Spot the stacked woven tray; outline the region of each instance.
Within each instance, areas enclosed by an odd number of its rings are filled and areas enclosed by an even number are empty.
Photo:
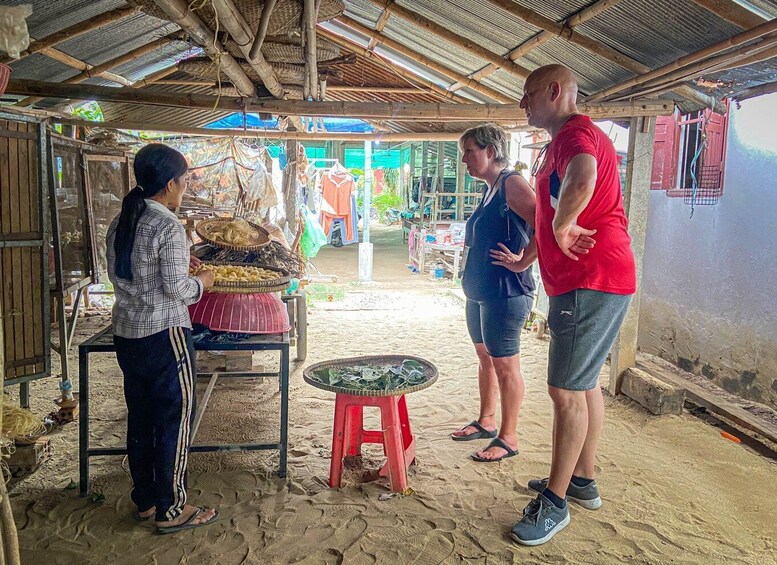
[[[226,225],[235,220],[234,218],[213,218],[200,221],[195,228],[196,232],[202,240],[214,246],[221,248],[242,251],[255,251],[267,245],[272,241],[272,237],[266,229],[250,221],[244,220],[255,232],[255,236],[251,238],[252,240],[249,244],[241,245],[230,243],[218,238],[216,234],[222,231]]]
[[[255,281],[217,281],[209,290],[209,292],[223,293],[242,294],[268,293],[282,291],[289,287],[291,278],[289,273],[282,269],[266,266],[259,266],[252,264],[220,263],[221,262],[204,262],[203,265],[225,266],[246,267],[255,267],[260,268],[266,271],[271,271],[277,273],[277,277]]]

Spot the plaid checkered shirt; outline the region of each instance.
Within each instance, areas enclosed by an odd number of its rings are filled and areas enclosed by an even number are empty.
[[[131,257],[133,279],[130,281],[117,277],[115,270],[116,259],[114,245],[118,216],[110,225],[107,236],[108,277],[114,286],[115,300],[112,317],[114,335],[129,338],[142,338],[172,327],[192,327],[187,305],[199,302],[204,288],[198,278],[189,275],[190,246],[184,229],[173,212],[154,200],[146,199],[147,208],[139,219]]]

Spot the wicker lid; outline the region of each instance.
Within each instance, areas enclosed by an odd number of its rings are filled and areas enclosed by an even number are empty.
[[[388,396],[397,396],[414,392],[427,388],[436,382],[438,375],[438,371],[435,365],[425,359],[409,355],[373,355],[338,359],[316,363],[307,367],[303,371],[303,379],[309,384],[317,388],[341,394],[347,394],[357,396],[373,396],[377,397]],[[323,369],[341,369],[345,368],[381,365],[400,365],[406,360],[411,360],[420,363],[423,368],[425,381],[417,385],[399,389],[385,390],[355,390],[331,385],[317,381],[312,376],[314,372]]]

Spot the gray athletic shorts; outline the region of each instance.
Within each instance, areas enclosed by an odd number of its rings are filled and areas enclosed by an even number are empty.
[[[596,388],[600,371],[617,336],[629,305],[632,296],[608,293],[586,289],[579,289],[549,299],[548,327],[550,332],[550,341],[548,367],[548,384],[554,387],[575,391],[584,391]]]

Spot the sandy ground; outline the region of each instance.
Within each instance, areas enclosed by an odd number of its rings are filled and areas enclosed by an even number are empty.
[[[190,459],[190,501],[219,507],[222,517],[217,525],[172,536],[155,536],[150,525],[137,525],[131,520],[130,480],[122,457],[92,458],[92,490],[106,495],[104,503],[92,503],[65,487],[77,477],[77,424],[71,424],[52,437],[55,455],[42,469],[13,488],[12,497],[24,563],[217,563],[222,564],[343,563],[354,564],[515,563],[751,563],[761,565],[777,562],[777,467],[775,463],[721,437],[716,429],[689,415],[654,417],[627,399],[606,397],[607,415],[598,462],[599,483],[605,505],[595,513],[571,505],[572,523],[550,543],[536,548],[518,547],[509,540],[508,532],[532,496],[525,485],[530,478],[547,476],[550,461],[551,407],[545,385],[547,342],[524,333],[522,356],[526,393],[520,424],[520,456],[493,464],[474,463],[468,456],[481,442],[453,443],[448,433],[477,416],[476,359],[466,332],[462,305],[443,285],[409,273],[405,266],[406,253],[397,230],[375,230],[375,284],[356,285],[356,246],[323,250],[315,263],[322,273],[336,274],[347,291],[344,299],[310,305],[308,363],[360,354],[404,353],[422,356],[437,364],[441,376],[435,386],[407,397],[417,445],[417,465],[411,468],[412,495],[381,500],[386,482],[357,483],[352,475],[339,491],[327,488],[334,395],[308,386],[302,379],[302,365],[293,367],[290,395],[289,478],[276,478],[277,453],[193,454]],[[275,383],[224,381],[217,386],[196,442],[277,438],[278,392]],[[95,356],[91,378],[91,439],[94,445],[122,445],[125,414],[119,369],[111,355]],[[51,379],[32,385],[33,408],[42,414],[50,411],[57,384]],[[107,323],[105,317],[82,320],[78,341]],[[381,459],[372,445],[365,450],[367,461]],[[257,354],[256,362],[271,363]]]

